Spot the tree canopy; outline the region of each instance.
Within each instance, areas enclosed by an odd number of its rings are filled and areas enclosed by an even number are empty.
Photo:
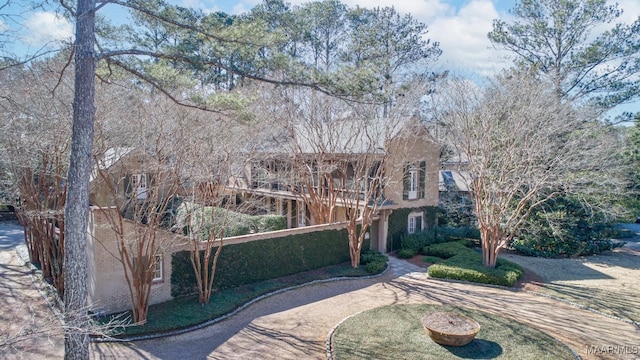
[[[494,20],[493,29],[488,35],[491,42],[498,48],[506,49],[514,54],[516,63],[535,68],[540,74],[549,79],[555,88],[557,95],[574,100],[588,101],[604,111],[617,105],[637,99],[640,93],[640,17],[632,24],[614,23],[623,12],[617,4],[611,5],[605,0],[522,0],[517,2],[514,8],[510,11],[514,18],[512,21]]]

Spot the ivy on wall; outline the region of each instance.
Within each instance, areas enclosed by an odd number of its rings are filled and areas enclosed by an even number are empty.
[[[298,273],[344,262],[350,260],[348,245],[347,234],[346,230],[329,230],[256,241],[246,243],[230,245],[224,245],[218,263],[214,283],[214,288],[221,289],[234,287]],[[187,250],[172,254],[171,294],[175,297],[195,293],[195,276],[190,260],[190,254]],[[366,243],[363,248],[368,248],[370,244]]]
[[[438,207],[432,206],[424,206],[426,207],[409,208],[405,208],[393,210],[389,217],[387,251],[388,252],[400,249],[400,243],[401,237],[407,234],[407,223],[409,214],[413,212],[418,212],[422,211],[424,214],[424,228],[430,228],[437,225],[437,215],[439,210]]]

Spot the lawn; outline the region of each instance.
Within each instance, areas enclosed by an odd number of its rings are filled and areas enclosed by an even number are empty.
[[[418,304],[409,305],[392,305],[369,310],[349,318],[337,327],[333,334],[332,339],[335,358],[342,360],[359,359],[463,359],[485,359],[489,358],[529,360],[550,359],[575,359],[573,352],[563,344],[543,332],[513,320],[483,312],[449,306]],[[451,347],[438,345],[427,336],[420,322],[420,316],[434,311],[452,311],[464,314],[473,318],[481,324],[481,331],[472,342],[462,347]]]

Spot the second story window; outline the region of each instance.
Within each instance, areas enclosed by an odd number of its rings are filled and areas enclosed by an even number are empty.
[[[403,200],[409,200],[424,199],[426,187],[425,185],[426,171],[426,162],[424,161],[407,163],[404,170],[404,179]]]
[[[132,196],[138,199],[147,199],[147,178],[146,174],[133,174],[131,178],[132,184]]]
[[[407,196],[409,200],[412,200],[417,199],[418,195],[418,181],[419,177],[418,174],[418,170],[415,166],[411,166],[409,169],[408,176],[408,192]]]

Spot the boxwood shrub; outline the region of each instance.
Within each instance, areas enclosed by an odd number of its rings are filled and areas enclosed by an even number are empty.
[[[415,250],[408,248],[403,249],[399,250],[397,254],[398,258],[407,259],[409,259],[415,256],[416,252]]]
[[[473,282],[509,286],[513,286],[517,280],[523,276],[524,270],[518,265],[512,262],[502,259],[498,259],[495,269],[487,268],[482,265],[482,254],[468,247],[473,242],[469,240],[462,240],[429,246],[424,249],[426,255],[447,259],[439,263],[432,265],[428,268],[429,277],[462,280]]]

